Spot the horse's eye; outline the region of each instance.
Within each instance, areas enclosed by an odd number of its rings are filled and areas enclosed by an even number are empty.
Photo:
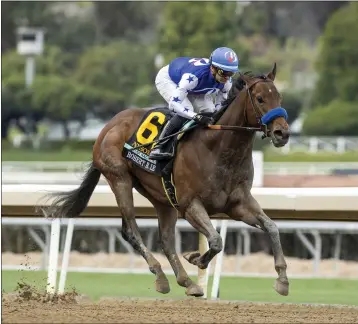
[[[257,100],[259,103],[263,103],[264,101],[262,97],[260,95],[259,97],[258,95]]]

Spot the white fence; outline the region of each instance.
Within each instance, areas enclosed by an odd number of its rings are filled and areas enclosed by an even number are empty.
[[[309,211],[358,211],[358,187],[326,188],[277,188],[253,187],[251,192],[263,209],[274,210]],[[2,206],[33,206],[38,203],[45,193],[59,191],[69,191],[78,187],[75,185],[42,185],[33,184],[29,185],[2,185]],[[89,202],[88,206],[107,208],[110,207],[118,207],[115,198],[109,186],[107,185],[99,185],[96,188]],[[150,202],[134,189],[134,203],[137,208],[153,208]],[[21,196],[21,201],[18,197]]]
[[[263,166],[264,170],[263,171],[264,175],[328,175],[336,173],[339,171],[351,171],[353,174],[353,169],[358,176],[358,162],[264,162]]]
[[[320,238],[319,232],[348,233],[358,233],[358,187],[349,188],[253,188],[251,192],[265,210],[271,211],[272,218],[287,218],[291,221],[277,221],[280,231],[294,231],[302,242],[312,255],[315,262],[315,267],[318,267],[322,242]],[[30,222],[48,226],[50,221],[42,218],[19,217],[18,211],[12,215],[11,210],[21,206],[22,211],[34,206],[45,191],[71,190],[77,186],[13,185],[4,185],[2,189],[3,193],[3,202],[2,221],[3,225],[24,224],[30,225]],[[60,293],[64,289],[67,270],[68,270],[69,255],[73,232],[75,226],[106,226],[113,229],[122,227],[119,219],[98,217],[92,214],[92,218],[81,218],[62,221],[68,227],[64,247],[59,288]],[[54,293],[57,273],[57,267],[59,248],[61,220],[51,220],[51,227],[50,242],[46,242],[45,246],[49,247],[48,275],[49,291]],[[108,186],[98,186],[90,200],[88,209],[101,207],[100,210],[105,214],[105,210],[116,207],[116,202],[113,194]],[[224,219],[222,220],[215,220],[217,226],[221,229],[220,233],[225,241],[227,229],[248,230],[254,230],[240,222],[234,222]],[[155,214],[149,201],[134,191],[135,206],[138,211],[142,209],[148,213],[151,208],[150,214],[140,215],[150,218],[155,218]],[[211,295],[214,299],[218,293],[223,253],[223,250],[217,257],[214,273],[214,287]],[[199,282],[206,292],[208,276],[208,271],[200,271],[199,276]],[[206,239],[200,234],[200,249],[203,253],[207,248]],[[138,217],[140,222],[147,222],[148,227],[156,226],[156,220],[145,220]],[[185,220],[180,219],[177,227],[181,229],[190,227]],[[304,233],[311,233],[315,239],[312,245]],[[311,216],[316,213],[321,221],[308,221]],[[339,259],[339,247],[340,241],[337,237],[336,245],[337,255]],[[351,220],[351,222],[342,222],[337,220]],[[30,216],[30,208],[25,212]],[[224,215],[214,215],[220,219]],[[117,231],[114,236],[120,237]]]
[[[86,163],[80,162],[16,162],[18,161],[8,162],[4,161],[2,164],[2,181],[6,184],[58,184],[75,184],[79,183],[86,167]],[[332,174],[338,171],[353,171],[358,175],[358,162],[263,162],[262,154],[255,154],[254,163],[255,172],[254,185],[256,187],[263,186],[264,175],[327,175]],[[101,183],[105,183],[102,177]]]
[[[327,152],[342,153],[350,151],[358,151],[358,137],[327,137],[323,136],[317,137],[295,136],[291,136],[289,142],[279,150],[285,154],[293,152],[307,152],[312,153],[323,152]]]

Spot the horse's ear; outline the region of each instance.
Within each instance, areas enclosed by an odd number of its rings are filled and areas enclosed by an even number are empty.
[[[275,61],[272,71],[267,74],[267,78],[268,78],[273,81],[275,80],[276,72],[276,63]]]

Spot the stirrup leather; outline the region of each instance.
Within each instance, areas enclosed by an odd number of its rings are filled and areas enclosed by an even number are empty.
[[[156,159],[160,159],[169,158],[173,156],[170,153],[164,152],[161,151],[163,146],[169,139],[168,139],[156,144],[153,147],[151,152],[149,156],[149,158]],[[167,136],[167,131],[169,128],[171,120],[164,126],[164,128],[159,137],[159,141],[160,140],[166,136]]]

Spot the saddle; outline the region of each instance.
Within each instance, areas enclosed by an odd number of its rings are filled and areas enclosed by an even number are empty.
[[[173,165],[178,141],[181,140],[186,133],[181,133],[176,136],[172,136],[166,140],[162,148],[166,152],[170,153],[171,158],[163,160],[153,160],[149,158],[150,153],[156,143],[149,144],[159,138],[161,132],[166,124],[174,115],[168,108],[165,107],[161,108],[155,108],[148,111],[143,117],[137,128],[133,134],[125,144],[123,150],[122,155],[137,166],[150,173],[155,174],[161,177],[163,186],[169,201],[173,207],[178,208],[178,206],[172,174]],[[180,131],[186,129],[194,125],[195,121],[189,120],[181,127]]]
[[[162,178],[163,187],[171,204],[177,209],[178,205],[175,193],[175,188],[172,175],[172,170],[178,143],[190,130],[171,137],[166,140],[162,147],[163,151],[170,153],[171,157],[169,159],[161,160],[153,160],[149,158],[152,149],[155,147],[156,143],[151,143],[159,138],[161,132],[166,124],[175,114],[166,107],[160,107],[158,108],[154,108],[146,112],[137,128],[129,139],[125,144],[123,150],[122,155],[137,166],[150,173],[158,175]],[[197,123],[193,120],[189,120],[181,127],[180,131],[185,130],[195,125]],[[213,116],[210,112],[207,116]]]

